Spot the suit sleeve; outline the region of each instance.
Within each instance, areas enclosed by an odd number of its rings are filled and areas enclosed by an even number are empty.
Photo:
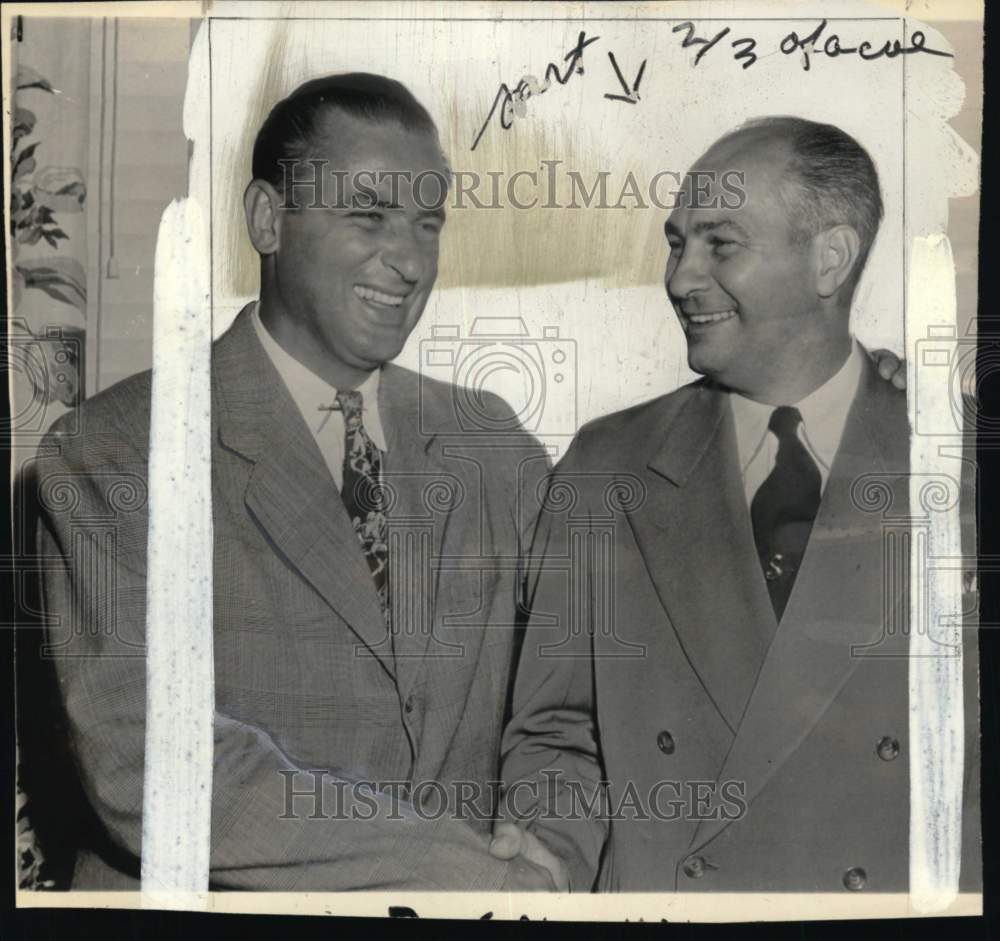
[[[95,444],[63,441],[55,435],[41,449],[57,455],[39,461],[40,513],[37,538],[44,568],[43,593],[47,636],[67,714],[72,744],[85,791],[111,842],[138,865],[141,849],[145,711],[145,510],[138,500],[122,509],[122,488],[144,488],[146,465],[137,451],[116,443],[114,457],[79,456]],[[485,839],[465,823],[447,818],[425,819],[397,795],[358,794],[327,768],[321,778],[295,766],[262,729],[216,714],[210,885],[223,889],[287,891],[499,889],[510,865],[489,855]],[[324,784],[321,801],[310,795],[319,780]]]
[[[516,673],[511,715],[502,742],[503,817],[523,824],[565,863],[570,875],[570,891],[587,892],[593,888],[607,831],[607,821],[600,815],[602,775],[595,715],[595,697],[591,635],[586,603],[570,607],[570,598],[589,582],[589,571],[570,571],[571,539],[582,537],[578,514],[572,524],[567,506],[583,512],[587,492],[576,475],[566,475],[572,456],[572,451],[550,479],[545,504],[538,517],[527,570],[527,597],[530,610]]]

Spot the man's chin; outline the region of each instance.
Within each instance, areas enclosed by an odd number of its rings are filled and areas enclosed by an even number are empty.
[[[354,360],[356,366],[363,369],[372,370],[379,368],[397,358],[401,353],[405,344],[405,340],[399,341],[372,343],[363,350],[359,350]]]
[[[721,356],[713,355],[712,350],[707,348],[711,345],[702,340],[693,343],[689,341],[687,359],[689,368],[696,373],[711,378],[715,378],[723,367]]]

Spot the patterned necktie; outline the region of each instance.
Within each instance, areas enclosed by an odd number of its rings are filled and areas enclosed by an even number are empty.
[[[388,557],[386,503],[384,491],[380,485],[381,454],[365,429],[362,421],[363,405],[362,392],[354,391],[337,392],[336,399],[343,413],[345,426],[345,454],[341,495],[371,571],[387,625],[390,619],[388,591]]]
[[[756,492],[751,504],[751,518],[758,555],[776,617],[780,622],[802,561],[820,503],[821,475],[814,461],[798,437],[797,430],[802,420],[800,412],[794,407],[782,406],[774,409],[768,427],[777,437],[779,444],[774,468]]]

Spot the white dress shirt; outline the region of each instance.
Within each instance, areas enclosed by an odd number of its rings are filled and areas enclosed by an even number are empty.
[[[345,426],[343,414],[339,409],[330,409],[336,402],[337,390],[304,366],[275,341],[260,319],[259,304],[255,303],[252,315],[253,325],[261,344],[277,370],[310,429],[338,489],[342,489],[345,452]],[[378,394],[381,370],[376,368],[357,389],[363,396],[363,423],[366,431],[380,451],[387,452],[387,446],[378,408]]]
[[[864,365],[864,354],[857,342],[853,340],[851,352],[842,367],[824,384],[797,403],[781,403],[795,406],[803,417],[797,435],[815,462],[821,474],[821,493],[825,486],[842,437],[848,413],[857,392]],[[777,436],[767,428],[775,406],[757,402],[733,392],[730,396],[735,424],[739,456],[747,502],[751,503],[756,492],[775,466],[778,443]]]

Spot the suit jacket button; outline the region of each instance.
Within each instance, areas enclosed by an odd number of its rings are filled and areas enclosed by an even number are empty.
[[[693,879],[701,878],[705,873],[706,868],[704,858],[700,856],[695,855],[685,858],[683,865],[683,870],[687,876]]]
[[[657,735],[657,743],[658,747],[664,754],[669,755],[674,754],[676,746],[674,739],[669,731],[663,730]]]
[[[884,761],[892,761],[899,755],[900,747],[898,740],[890,736],[885,736],[878,741],[877,746],[877,753],[879,758]]]
[[[415,706],[414,701],[414,697],[411,695],[407,697],[404,705],[404,709],[407,714],[413,713]]]
[[[860,867],[852,867],[845,872],[843,878],[843,883],[846,888],[851,891],[859,891],[865,888],[867,877],[865,870]]]

